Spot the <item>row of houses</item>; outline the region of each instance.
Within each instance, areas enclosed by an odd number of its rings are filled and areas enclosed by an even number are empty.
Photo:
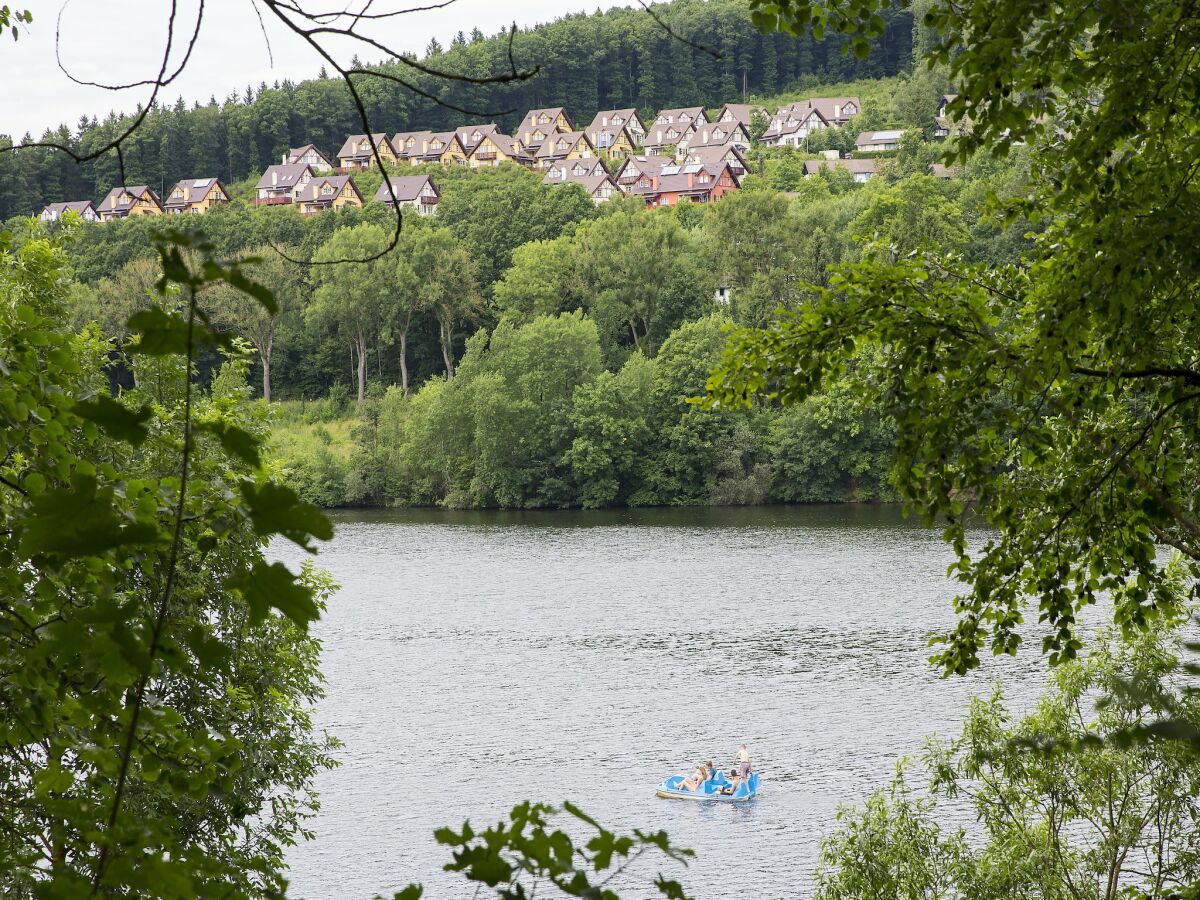
[[[597,204],[619,192],[641,196],[651,205],[670,205],[684,198],[707,203],[738,187],[747,168],[745,154],[751,146],[750,127],[755,115],[767,116],[766,110],[749,104],[725,104],[711,120],[702,106],[662,110],[647,125],[635,108],[600,110],[587,126],[578,130],[564,107],[529,110],[512,136],[503,133],[495,123],[464,126],[448,132],[422,131],[350,135],[332,158],[312,144],[291,149],[264,171],[255,186],[254,206],[290,205],[307,215],[345,206],[361,206],[365,200],[351,176],[381,162],[390,170],[407,164],[488,168],[507,163],[545,172],[545,184],[580,183]],[[147,185],[114,188],[97,207],[86,201],[49,204],[40,217],[53,222],[69,209],[92,222],[132,216],[180,213],[201,214],[230,197],[218,178],[181,180],[162,201]],[[759,143],[768,146],[801,146],[816,130],[845,126],[862,111],[858,97],[810,98],[780,107],[769,120]],[[389,177],[396,201],[426,215],[435,212],[440,197],[432,180],[425,176]],[[858,151],[887,153],[899,148],[901,130],[862,132],[855,143]],[[807,175],[829,168],[846,168],[861,182],[875,173],[873,161],[826,159],[804,164]],[[944,97],[938,111],[938,132],[950,130],[943,114],[951,96]],[[390,203],[393,197],[383,185],[373,199]]]

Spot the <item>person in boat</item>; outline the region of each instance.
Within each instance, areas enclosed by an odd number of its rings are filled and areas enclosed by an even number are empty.
[[[732,773],[733,777],[730,787],[724,789],[723,793],[730,795],[734,793],[742,782],[748,779],[751,772],[751,758],[745,743],[740,743],[735,755]]]
[[[697,768],[690,777],[681,782],[679,789],[691,792],[698,790],[699,786],[709,779],[711,770],[711,760],[707,765],[703,762],[699,764]]]

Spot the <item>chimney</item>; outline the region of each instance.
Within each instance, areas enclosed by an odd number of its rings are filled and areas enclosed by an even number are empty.
[[[288,156],[286,152],[281,155],[281,164],[287,164],[288,160]]]
[[[688,172],[687,175],[688,187],[690,190],[693,186],[694,172]]]
[[[276,170],[272,170],[271,175],[271,182],[272,186],[277,185],[278,181],[278,173]]]

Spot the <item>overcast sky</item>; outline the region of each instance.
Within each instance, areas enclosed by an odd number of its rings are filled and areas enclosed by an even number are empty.
[[[18,139],[28,130],[38,137],[45,128],[67,123],[73,128],[82,115],[102,117],[110,110],[132,110],[149,91],[144,87],[116,94],[72,83],[58,67],[55,57],[55,28],[61,8],[61,60],[77,79],[118,84],[154,77],[162,58],[169,5],[165,0],[70,0],[64,8],[62,0],[25,0],[14,5],[34,10],[35,21],[14,44],[7,34],[0,50],[0,132]],[[311,48],[264,13],[275,64],[269,62],[265,41],[250,0],[207,0],[200,38],[185,71],[159,99],[171,105],[180,95],[188,102],[223,98],[233,91],[284,78],[296,80],[316,76],[322,63]],[[633,4],[634,0],[457,0],[446,8],[414,13],[370,26],[369,34],[400,51],[422,52],[433,36],[445,46],[459,29],[467,33],[475,26],[491,36],[515,21],[522,27],[554,19],[564,14]],[[175,43],[182,44],[194,26],[198,0],[179,0],[178,19],[184,22]],[[365,0],[299,0],[306,9],[317,11],[359,6]],[[425,5],[421,0],[374,0],[373,12]],[[381,55],[362,54],[363,59],[372,60]]]

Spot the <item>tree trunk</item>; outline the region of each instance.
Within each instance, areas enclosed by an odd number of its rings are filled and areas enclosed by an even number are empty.
[[[357,380],[358,384],[357,397],[358,403],[365,402],[366,384],[366,337],[364,333],[360,332],[357,336],[357,351],[358,355],[357,364]]]
[[[265,402],[269,404],[271,401],[271,388],[270,371],[273,340],[273,335],[266,340],[260,352],[260,356],[263,370],[263,394]]]
[[[409,379],[406,355],[406,343],[407,339],[406,330],[399,331],[400,354],[399,358],[403,392],[406,397],[409,395]]]
[[[453,334],[452,324],[448,321],[442,319],[440,322],[441,342],[441,346],[447,375],[447,380],[452,380],[455,375],[452,346]]]

